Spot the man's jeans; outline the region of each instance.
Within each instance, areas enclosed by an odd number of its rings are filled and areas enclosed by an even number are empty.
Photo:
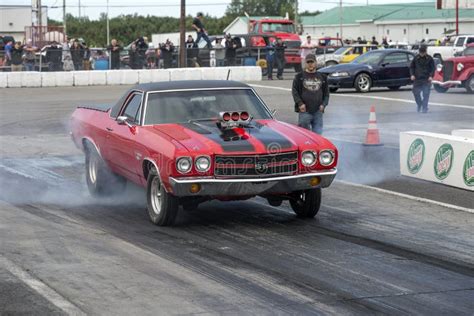
[[[427,112],[431,86],[431,83],[427,82],[415,82],[413,85],[413,92],[417,106],[417,111],[420,112],[420,111]]]
[[[284,69],[285,65],[285,60],[277,57],[275,57],[275,64],[277,68],[277,77],[281,77],[283,74]]]
[[[34,71],[35,65],[35,63],[33,62],[25,62],[24,64],[26,72],[27,71]]]
[[[210,40],[207,34],[203,32],[197,32],[197,37],[193,47],[198,47],[198,43],[200,42],[201,38],[205,40],[209,49],[212,48],[212,45]]]
[[[298,126],[311,130],[316,133],[321,135],[322,134],[323,124],[323,113],[318,111],[319,112],[314,113],[302,112],[299,113],[298,122]]]

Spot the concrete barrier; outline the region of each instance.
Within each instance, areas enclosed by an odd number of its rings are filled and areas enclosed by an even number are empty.
[[[89,86],[90,76],[92,72],[93,71],[74,71],[73,74],[74,82],[74,86]]]
[[[55,87],[56,85],[56,73],[52,72],[42,72],[41,75],[41,83],[42,87]]]
[[[451,135],[456,136],[468,138],[470,138],[474,139],[474,130],[472,129],[461,129],[457,130],[453,130],[451,134]]]
[[[11,72],[7,74],[7,87],[12,88],[18,87],[22,87],[22,79],[23,77],[21,72]]]
[[[182,80],[227,80],[225,79],[240,81],[260,81],[262,76],[260,67],[240,66],[238,67],[223,67],[166,69],[144,70],[124,70],[91,71],[55,72],[18,72],[0,73],[0,88],[11,87],[34,87],[73,86],[102,85],[130,85],[141,83]]]
[[[0,88],[6,88],[8,86],[7,81],[7,73],[5,72],[0,72]]]
[[[74,77],[73,72],[55,72],[56,78],[56,86],[60,87],[65,86],[73,86],[74,84]]]
[[[403,175],[465,189],[470,191],[474,191],[474,139],[464,137],[424,132],[414,132],[400,132],[400,170]]]
[[[22,79],[21,77],[22,83],[22,87],[41,87],[42,83],[41,77],[41,73],[37,72],[22,72]]]
[[[106,75],[105,71],[90,71],[89,80],[89,85],[93,86],[98,85],[105,85],[107,84]]]

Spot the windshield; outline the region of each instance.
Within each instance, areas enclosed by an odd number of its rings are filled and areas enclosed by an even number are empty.
[[[382,57],[383,57],[383,53],[381,52],[369,52],[371,53],[366,53],[360,56],[353,60],[353,63],[360,64],[376,65],[380,62]]]
[[[342,47],[338,49],[334,52],[334,55],[340,55],[344,53],[348,48],[346,47]]]
[[[295,33],[293,24],[283,23],[262,23],[262,31],[265,32],[280,32],[291,33]]]
[[[223,90],[204,90],[182,91],[155,93],[149,93],[144,125],[172,123],[182,123],[190,120],[211,119],[217,119],[220,112],[229,111],[247,111],[254,119],[267,119],[271,118],[263,104],[252,90],[248,89],[227,89]]]

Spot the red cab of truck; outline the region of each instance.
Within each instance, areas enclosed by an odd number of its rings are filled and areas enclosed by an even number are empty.
[[[281,38],[286,45],[285,55],[286,65],[294,67],[296,71],[301,71],[301,59],[299,51],[301,44],[300,36],[296,32],[295,25],[292,20],[281,18],[277,19],[273,18],[265,18],[258,20],[250,20],[250,33],[255,34],[263,34]]]

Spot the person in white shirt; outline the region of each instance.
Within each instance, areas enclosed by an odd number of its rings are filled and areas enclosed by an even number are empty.
[[[306,56],[310,54],[314,54],[314,50],[315,46],[312,42],[311,37],[309,34],[306,38],[306,42],[302,43],[301,48],[300,46],[301,65],[302,69],[305,69],[306,66],[305,61]]]

